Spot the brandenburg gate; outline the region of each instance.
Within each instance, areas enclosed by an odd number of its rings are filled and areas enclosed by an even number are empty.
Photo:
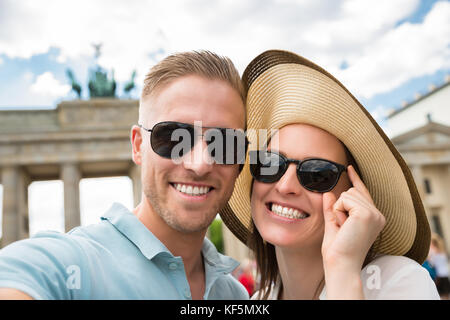
[[[77,100],[61,102],[54,110],[0,110],[0,182],[3,186],[3,200],[2,247],[12,242],[28,237],[28,187],[31,182],[43,180],[62,180],[64,188],[64,215],[66,232],[80,224],[80,210],[79,183],[82,178],[117,176],[129,176],[132,180],[135,205],[140,201],[140,169],[131,161],[130,128],[138,120],[138,100],[123,100],[107,98],[96,98],[88,100]]]

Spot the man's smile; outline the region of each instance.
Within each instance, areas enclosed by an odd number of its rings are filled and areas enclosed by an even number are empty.
[[[191,200],[205,200],[208,196],[215,188],[209,185],[203,184],[193,183],[178,182],[174,183],[169,183],[183,198]]]

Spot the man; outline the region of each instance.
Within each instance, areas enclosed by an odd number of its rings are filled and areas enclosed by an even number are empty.
[[[205,236],[208,227],[220,209],[226,204],[232,193],[235,180],[239,173],[239,162],[222,162],[209,147],[212,141],[205,138],[208,129],[220,134],[227,154],[234,148],[243,148],[237,139],[227,140],[231,134],[237,137],[245,126],[244,92],[239,75],[230,60],[209,52],[202,51],[181,53],[170,56],[154,66],[146,77],[139,107],[139,122],[131,129],[132,157],[134,162],[141,166],[142,200],[132,212],[115,203],[98,224],[76,228],[66,234],[46,232],[29,239],[13,243],[0,251],[0,299],[33,299],[247,299],[248,295],[243,286],[229,274],[237,265],[236,261],[218,253],[214,246]],[[173,141],[179,131],[187,140]],[[178,144],[189,148],[177,149]],[[224,142],[235,141],[231,145]]]

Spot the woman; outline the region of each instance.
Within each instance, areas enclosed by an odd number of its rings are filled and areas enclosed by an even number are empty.
[[[434,283],[421,265],[427,256],[430,239],[430,229],[417,190],[408,167],[390,141],[365,109],[333,76],[315,64],[290,52],[273,50],[265,52],[254,59],[245,70],[243,78],[248,90],[247,107],[249,146],[249,156],[228,205],[221,213],[222,218],[233,233],[254,251],[261,280],[261,289],[255,298],[273,299],[439,299]],[[269,130],[267,137],[261,129]]]

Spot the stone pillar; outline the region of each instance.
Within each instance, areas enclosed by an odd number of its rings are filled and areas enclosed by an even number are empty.
[[[134,205],[135,207],[140,203],[141,199],[142,188],[141,185],[141,167],[133,163],[129,171],[129,175],[132,181],[133,189],[133,193]]]
[[[415,181],[415,182],[421,198],[424,203],[425,200],[425,193],[424,182],[423,171],[422,166],[418,164],[413,164],[415,165],[410,165],[411,172]]]
[[[61,180],[63,181],[64,189],[64,207],[65,227],[65,231],[67,232],[81,224],[80,211],[80,206],[79,183],[81,178],[81,174],[78,165],[74,163],[64,163],[61,168]]]
[[[432,212],[427,205],[427,203],[425,185],[423,173],[423,169],[422,165],[418,164],[413,164],[415,165],[409,165],[412,174],[416,184],[419,194],[423,204],[428,221],[432,232],[433,232],[434,226],[433,227],[434,222],[432,217],[433,213]]]
[[[3,187],[3,209],[2,232],[2,247],[18,240],[26,238],[29,236],[28,215],[28,187],[30,180],[28,176],[24,170],[17,166],[10,166],[2,168],[1,179]]]
[[[19,218],[18,211],[19,211],[17,190],[18,186],[18,176],[19,178],[18,167],[4,167],[2,170],[3,198],[3,208],[2,231],[2,247],[20,239],[19,228]]]
[[[28,188],[31,182],[29,175],[24,168],[19,169],[19,176],[17,194],[18,199],[19,229],[19,233],[20,239],[24,239],[29,237],[29,218],[28,195]]]
[[[446,204],[445,202],[441,212],[442,216],[445,220],[445,225],[443,226],[445,239],[444,239],[447,252],[447,254],[450,254],[450,197],[447,196],[445,200],[446,200]],[[450,164],[447,164],[446,167],[446,174],[445,174],[443,186],[447,188],[447,190],[443,192],[445,198],[445,196],[446,192],[448,195],[448,188],[450,188]]]
[[[430,224],[432,223],[431,220],[431,212],[427,203],[427,196],[425,190],[425,185],[423,171],[423,166],[419,164],[415,164],[409,166],[418,190],[421,199],[425,210],[426,215]]]

